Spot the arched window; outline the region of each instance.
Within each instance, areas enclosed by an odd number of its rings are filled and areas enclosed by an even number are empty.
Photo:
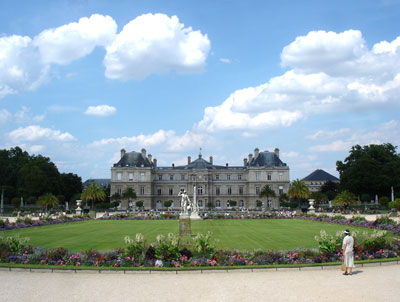
[[[216,200],[216,203],[215,201],[216,208],[220,208],[221,207],[221,203],[220,200]]]

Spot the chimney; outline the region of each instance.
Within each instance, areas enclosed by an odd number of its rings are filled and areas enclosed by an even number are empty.
[[[276,155],[279,159],[279,151],[281,151],[277,148],[276,147],[274,151]]]
[[[212,165],[213,163],[213,156],[210,156],[209,159],[209,161]]]
[[[148,160],[149,160],[151,164],[152,161],[152,155],[150,153],[148,156]]]
[[[125,149],[121,149],[120,151],[121,155],[121,158],[125,155],[126,151]]]
[[[175,168],[175,164],[173,162],[172,164],[172,168]]]
[[[253,155],[251,153],[248,155],[248,160],[250,164],[253,158]]]
[[[146,149],[142,148],[144,149],[141,149],[141,153],[143,158],[146,158]]]
[[[256,148],[254,150],[254,158],[257,158],[259,154],[259,150],[260,149]]]
[[[153,163],[154,167],[157,167],[157,159],[153,159]]]
[[[244,165],[246,167],[248,162],[247,158],[245,158],[243,159]]]
[[[191,157],[189,156],[188,155],[187,160],[188,166],[191,162]]]
[[[226,163],[226,167],[228,167],[228,163]]]

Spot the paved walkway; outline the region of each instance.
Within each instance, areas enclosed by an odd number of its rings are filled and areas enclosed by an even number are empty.
[[[91,272],[85,271],[76,273],[72,272],[52,272],[48,270],[30,272],[26,270],[0,270],[0,301],[55,301],[59,302],[66,301],[216,301],[297,301],[399,301],[400,293],[400,264],[379,264],[357,267],[353,276],[343,276],[338,267],[324,268],[314,268],[267,270],[222,271],[194,272],[151,272],[126,272]]]

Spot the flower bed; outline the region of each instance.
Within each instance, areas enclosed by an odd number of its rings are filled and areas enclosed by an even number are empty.
[[[37,226],[41,226],[71,222],[84,221],[93,219],[86,216],[75,216],[71,217],[67,216],[61,216],[61,217],[54,219],[49,217],[45,217],[38,220],[33,220],[29,218],[22,219],[22,218],[17,219],[16,223],[11,223],[6,220],[6,221],[0,219],[0,231],[2,231],[18,229]]]

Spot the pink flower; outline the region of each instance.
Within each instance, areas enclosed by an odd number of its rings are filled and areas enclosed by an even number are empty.
[[[46,260],[41,260],[40,263],[41,264],[43,265],[46,264]]]
[[[76,266],[80,266],[81,265],[79,261],[78,263],[77,261]]]

